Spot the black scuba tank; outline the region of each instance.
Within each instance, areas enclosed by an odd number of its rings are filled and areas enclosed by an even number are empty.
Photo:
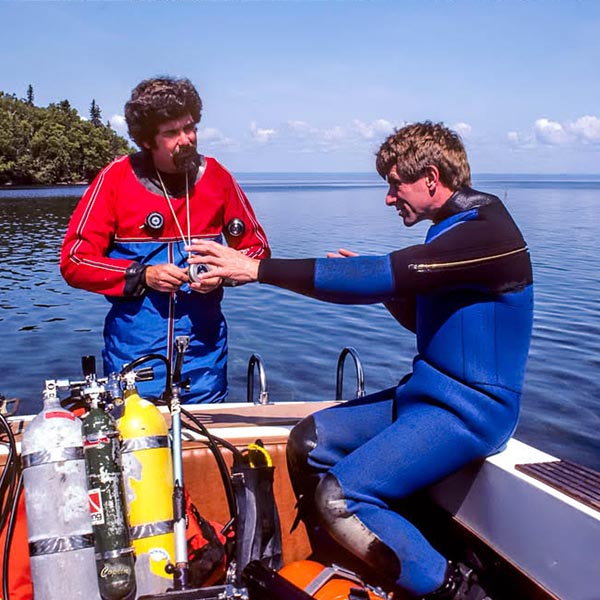
[[[100,396],[95,390],[104,389],[95,382],[95,378],[87,376],[89,386],[82,391],[91,401],[91,408],[83,420],[82,430],[88,487],[90,510],[95,541],[96,563],[100,594],[103,600],[129,600],[134,598],[136,590],[135,575],[135,560],[133,548],[131,544],[127,518],[121,462],[119,433],[114,418],[97,404]]]

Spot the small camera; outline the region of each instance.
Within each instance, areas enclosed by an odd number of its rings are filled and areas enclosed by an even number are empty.
[[[200,274],[208,272],[210,269],[208,265],[201,263],[190,264],[188,271],[188,277],[191,282],[198,282]]]

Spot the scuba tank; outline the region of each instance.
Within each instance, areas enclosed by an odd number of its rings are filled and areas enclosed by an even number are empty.
[[[81,421],[72,413],[62,408],[57,393],[57,381],[48,379],[45,384],[43,409],[32,421],[24,432],[21,449],[32,581],[36,600],[53,600],[60,598],[71,600],[98,600],[100,596],[95,570],[93,534],[88,499],[81,428]]]
[[[127,519],[121,466],[119,434],[114,419],[107,411],[99,407],[99,402],[109,400],[104,387],[97,383],[93,357],[84,357],[83,361],[86,383],[81,392],[91,403],[91,408],[83,420],[82,428],[89,497],[89,503],[95,540],[96,566],[100,595],[103,600],[129,600],[134,598],[136,592],[134,551],[131,546]]]
[[[119,419],[118,424],[122,439],[122,460],[129,519],[133,544],[136,554],[136,576],[139,595],[158,594],[166,591],[173,583],[172,575],[166,572],[167,565],[173,564],[175,545],[173,529],[173,466],[167,425],[162,414],[154,404],[140,397],[135,386],[135,372],[127,372],[124,376],[126,388],[124,394],[125,403],[123,416]]]

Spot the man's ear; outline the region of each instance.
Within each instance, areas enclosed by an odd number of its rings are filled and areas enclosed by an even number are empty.
[[[435,195],[440,176],[438,168],[434,165],[430,165],[426,167],[425,181],[430,197],[432,197]]]
[[[426,168],[426,175],[425,173],[426,184],[429,188],[436,186],[440,179],[440,175],[439,170],[436,165],[428,165]]]

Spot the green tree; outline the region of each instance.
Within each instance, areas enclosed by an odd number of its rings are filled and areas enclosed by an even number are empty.
[[[31,155],[36,168],[35,176],[38,183],[47,184],[69,182],[76,173],[72,173],[71,164],[70,148],[71,142],[64,124],[47,120],[34,134],[31,144]]]
[[[49,184],[90,181],[102,167],[119,155],[130,153],[132,149],[124,138],[117,135],[115,131],[101,123],[96,125],[80,116],[67,99],[44,108],[37,107],[25,100],[20,100],[14,95],[0,91],[0,184]]]
[[[101,111],[99,107],[93,98],[90,107],[90,122],[96,127],[101,127],[102,125],[101,115]]]
[[[33,88],[31,84],[29,84],[27,89],[26,98],[26,102],[29,106],[33,106],[34,104],[34,93]]]

